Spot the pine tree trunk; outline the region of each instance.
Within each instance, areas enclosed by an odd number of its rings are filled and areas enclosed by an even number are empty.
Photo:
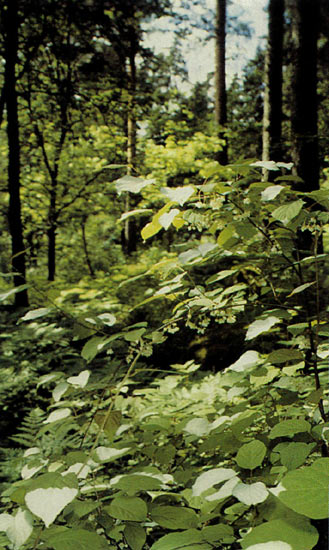
[[[215,46],[215,122],[221,129],[226,126],[227,122],[226,72],[225,58],[226,54],[226,0],[216,0],[216,7]],[[227,164],[227,143],[226,143],[222,150],[217,153],[217,160],[222,164]]]
[[[282,89],[283,73],[282,69],[283,57],[283,34],[284,12],[284,0],[270,0],[268,11],[268,42],[265,60],[265,84],[264,105],[263,128],[263,161],[271,160],[278,161],[282,160],[282,146],[281,142],[282,122]],[[268,178],[274,172],[270,172],[265,174]]]
[[[17,287],[26,283],[25,256],[25,249],[23,239],[23,231],[21,213],[20,186],[20,150],[18,108],[15,68],[17,63],[18,47],[18,4],[17,0],[8,0],[4,19],[6,24],[5,51],[5,99],[7,111],[8,160],[9,220],[9,226],[12,243],[12,269],[14,273],[14,286]],[[27,291],[23,290],[15,295],[15,306],[20,307],[28,307],[28,298]]]
[[[299,185],[299,191],[311,191],[319,188],[319,165],[318,132],[317,62],[317,48],[320,0],[292,0],[292,42],[293,52],[292,101],[291,124],[293,151],[293,158],[296,174],[304,180]]]

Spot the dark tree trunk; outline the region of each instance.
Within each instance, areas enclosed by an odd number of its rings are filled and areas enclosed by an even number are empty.
[[[15,70],[17,61],[18,49],[18,4],[17,0],[8,0],[4,17],[6,30],[5,43],[5,101],[7,109],[7,125],[8,147],[9,151],[8,158],[9,224],[12,243],[12,269],[14,273],[14,286],[17,287],[25,284],[26,280],[25,259],[25,249],[23,239],[23,231],[21,215],[20,186],[20,152],[18,107]],[[25,289],[15,295],[15,306],[20,307],[28,307],[28,299],[27,290]]]
[[[138,38],[135,29],[133,28],[130,36],[131,38],[127,69],[128,83],[128,97],[127,120],[127,175],[133,175],[136,167],[136,144],[137,136],[136,113],[136,56],[138,49]],[[129,255],[136,250],[137,242],[136,235],[137,235],[134,221],[127,219],[125,222],[123,233],[123,244],[124,252]],[[128,212],[131,205],[128,191],[125,204],[125,211]]]
[[[284,0],[270,0],[268,11],[268,42],[265,63],[265,88],[264,105],[263,128],[263,161],[271,160],[278,161],[282,160],[282,146],[281,142],[282,122],[282,90],[283,72],[282,68],[283,58],[283,34],[284,12]],[[267,177],[274,173],[268,172]]]
[[[226,53],[226,0],[216,0],[216,7],[215,46],[215,122],[221,129],[226,126],[227,122],[226,71],[225,61]],[[226,143],[222,150],[217,153],[217,160],[222,164],[227,164],[227,145]]]
[[[292,39],[293,57],[292,100],[291,123],[293,150],[293,158],[296,173],[303,181],[299,186],[299,190],[308,192],[319,188],[319,164],[318,131],[317,62],[317,48],[320,0],[292,0]]]

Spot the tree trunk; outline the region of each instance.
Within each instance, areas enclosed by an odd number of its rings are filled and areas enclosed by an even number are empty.
[[[5,43],[5,99],[7,110],[7,125],[8,147],[9,151],[8,160],[9,220],[9,226],[12,243],[12,269],[14,273],[14,287],[26,284],[25,252],[21,214],[20,187],[20,152],[18,107],[15,70],[17,61],[18,49],[18,4],[17,0],[8,0],[5,13],[5,26],[6,30]],[[28,299],[27,290],[25,289],[15,295],[15,306],[20,307],[28,307]]]
[[[135,102],[136,104],[136,55],[138,48],[138,39],[134,29],[131,34],[131,40],[127,71],[128,75],[128,97],[127,120],[127,175],[133,175],[136,164],[136,142],[137,136],[136,113]],[[127,219],[125,222],[123,233],[123,245],[125,253],[129,255],[136,250],[137,241],[136,238],[136,229],[134,221]],[[127,213],[130,209],[130,199],[128,191],[127,194],[125,204],[125,210]]]
[[[282,85],[283,77],[282,73],[283,53],[283,34],[284,12],[284,0],[270,0],[268,11],[268,42],[265,60],[265,86],[264,105],[263,128],[263,160],[267,161],[271,160],[276,161],[282,160],[282,146],[281,142],[282,120]],[[266,171],[267,178],[274,173]]]
[[[296,173],[304,182],[299,184],[299,191],[311,191],[319,188],[319,174],[318,125],[317,68],[317,48],[320,0],[292,0],[292,46],[293,50],[292,101],[291,124],[293,151],[293,159]]]
[[[227,125],[226,70],[225,62],[226,50],[226,0],[216,0],[216,15],[215,38],[215,123],[221,130]],[[217,160],[222,164],[227,164],[227,144],[226,142],[222,150],[217,153]],[[223,137],[221,132],[219,136]]]
[[[87,217],[84,217],[81,222],[82,239],[83,243],[83,247],[86,261],[89,273],[89,274],[93,279],[95,275],[95,274],[94,270],[92,266],[89,254],[87,241],[86,234],[86,227]]]

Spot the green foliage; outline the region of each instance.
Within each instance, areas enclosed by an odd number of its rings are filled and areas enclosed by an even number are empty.
[[[157,193],[166,208],[174,203],[184,224],[176,230],[183,246],[174,254],[144,271],[157,273],[157,282],[142,305],[158,303],[159,297],[166,301],[165,318],[157,327],[143,320],[127,326],[112,310],[79,316],[85,340],[79,351],[80,368],[46,373],[37,382],[51,394],[47,413],[34,410],[27,416],[13,441],[29,448],[24,452],[21,479],[8,484],[2,495],[3,510],[0,519],[4,547],[61,549],[83,547],[161,550],[231,548],[271,548],[312,550],[320,537],[312,521],[326,519],[329,482],[329,458],[321,456],[328,443],[328,406],[325,365],[328,355],[326,314],[318,297],[324,274],[319,269],[327,253],[316,249],[327,222],[324,212],[310,207],[281,175],[280,193],[266,192],[271,185],[256,178],[260,163],[245,163],[225,168],[232,178],[222,182],[216,170],[204,185],[189,184]],[[203,373],[193,361],[166,365],[166,373],[152,363],[152,349],[170,339],[170,332],[184,331],[184,324],[202,335],[212,323],[219,334],[222,326],[240,326],[245,338],[237,359],[221,372]],[[45,305],[20,315],[19,332],[42,327],[41,334],[53,334],[52,311]],[[305,254],[306,238],[300,253],[301,235],[312,234],[313,247]],[[152,383],[145,385],[145,371],[153,367]],[[188,229],[194,232],[193,248],[184,235]],[[67,335],[75,326],[69,323],[65,330]]]

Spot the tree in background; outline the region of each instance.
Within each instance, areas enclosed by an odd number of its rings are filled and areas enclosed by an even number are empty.
[[[5,63],[4,86],[4,96],[7,114],[8,158],[8,180],[9,202],[8,218],[12,244],[12,269],[14,273],[14,286],[18,287],[26,282],[25,263],[25,248],[23,240],[23,232],[21,212],[20,183],[20,146],[17,89],[16,68],[18,57],[18,34],[20,22],[19,21],[18,4],[17,0],[9,0],[1,6],[1,14],[4,24],[5,33],[4,38],[4,55]],[[28,306],[28,299],[27,290],[25,289],[15,294],[15,306],[22,307]]]
[[[317,43],[319,35],[319,16],[320,0],[290,0],[292,35],[292,94],[291,117],[292,149],[292,155],[297,175],[304,181],[298,185],[301,191],[312,191],[319,189],[319,158],[318,135],[318,102],[317,89],[318,81],[317,72],[318,68]]]
[[[282,104],[283,56],[284,16],[284,0],[270,0],[268,8],[268,41],[265,59],[265,82],[264,105],[263,132],[263,150],[262,157],[264,161],[272,160],[277,161],[282,160],[281,136],[282,132]],[[269,172],[267,176],[274,173]]]
[[[215,123],[221,130],[227,125],[227,109],[226,86],[226,67],[225,63],[226,51],[226,0],[216,0],[216,14],[215,37]],[[227,164],[227,145],[224,145],[223,149],[218,152],[217,159],[221,164]]]

